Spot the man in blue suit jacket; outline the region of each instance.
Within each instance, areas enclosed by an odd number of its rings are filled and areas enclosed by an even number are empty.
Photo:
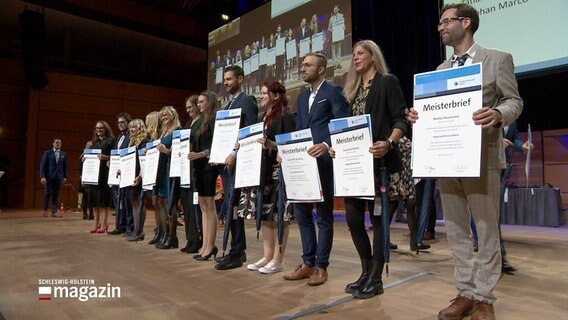
[[[308,285],[315,286],[323,284],[327,279],[327,270],[333,239],[333,178],[332,161],[328,153],[331,142],[328,124],[331,119],[344,117],[348,116],[348,104],[340,88],[325,80],[324,76],[327,65],[327,58],[320,54],[311,53],[305,56],[301,68],[301,75],[303,80],[310,84],[309,89],[305,90],[298,96],[296,126],[297,130],[311,128],[314,145],[308,151],[310,156],[317,158],[318,169],[322,188],[324,201],[316,203],[317,211],[317,222],[319,230],[318,238],[316,238],[316,232],[312,216],[313,203],[307,203],[295,204],[295,216],[299,226],[303,250],[303,263],[291,274],[284,276],[285,280],[297,280],[309,278]]]
[[[60,192],[61,184],[66,182],[67,178],[67,158],[66,153],[61,150],[62,141],[58,138],[55,138],[53,142],[53,148],[45,151],[42,156],[40,164],[40,172],[41,184],[45,186],[43,205],[44,213],[44,217],[48,217],[48,204],[51,196],[51,216],[61,218],[62,216],[57,213],[59,196]]]

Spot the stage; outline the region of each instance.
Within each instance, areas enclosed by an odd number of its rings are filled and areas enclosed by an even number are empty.
[[[242,268],[226,271],[215,271],[213,262],[199,262],[177,249],[159,250],[147,244],[148,240],[140,242],[126,242],[122,236],[88,233],[94,222],[81,220],[82,214],[66,212],[63,218],[44,218],[41,211],[4,210],[0,214],[0,318],[11,319],[250,319],[435,319],[439,310],[447,306],[456,293],[453,283],[453,261],[448,248],[443,225],[440,220],[436,230],[436,240],[429,241],[433,249],[417,255],[409,251],[407,224],[393,223],[391,228],[392,240],[400,249],[391,252],[388,276],[384,273],[385,294],[366,300],[354,300],[342,291],[345,284],[356,279],[360,273],[359,262],[342,215],[338,215],[335,225],[335,236],[329,269],[329,280],[322,286],[310,287],[303,281],[284,281],[282,275],[291,271],[301,260],[301,246],[297,224],[291,225],[289,243],[285,256],[285,272],[271,275],[246,270],[246,264],[258,261],[262,251],[262,240],[257,240],[254,222],[247,222],[247,262]],[[498,299],[495,305],[496,315],[499,320],[536,319],[568,319],[568,228],[565,224],[559,228],[504,225],[503,230],[509,261],[519,270],[513,275],[504,275],[494,291]],[[39,287],[67,286],[71,295],[72,288],[81,286],[119,288],[120,297],[89,297],[84,299],[56,297],[54,293],[39,294]],[[149,212],[145,230],[149,236],[154,226],[153,213]],[[185,244],[183,229],[179,226],[180,244]],[[217,245],[221,246],[219,229]],[[109,222],[114,222],[114,217],[109,216]]]

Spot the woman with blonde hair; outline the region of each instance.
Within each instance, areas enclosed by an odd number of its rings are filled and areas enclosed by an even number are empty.
[[[128,125],[130,133],[129,147],[136,146],[136,160],[135,179],[132,186],[126,187],[126,191],[125,194],[127,199],[131,201],[134,224],[134,234],[125,238],[128,241],[133,241],[144,240],[143,227],[146,213],[145,209],[142,205],[143,196],[142,189],[142,174],[140,168],[138,151],[146,149],[147,137],[146,127],[142,119],[133,119]]]
[[[373,144],[368,151],[374,156],[374,169],[375,181],[380,182],[380,168],[384,166],[391,177],[396,176],[402,167],[400,155],[397,144],[407,130],[408,126],[405,116],[405,103],[402,91],[395,76],[389,73],[382,54],[377,44],[370,40],[363,40],[356,43],[353,48],[352,61],[347,77],[344,92],[345,96],[350,104],[350,115],[355,116],[370,113],[372,138]],[[363,200],[358,198],[345,197],[346,218],[351,236],[361,261],[362,274],[355,282],[347,284],[345,291],[352,294],[355,298],[369,298],[383,293],[382,274],[385,259],[384,254],[385,236],[383,232],[381,217],[373,215],[374,207],[374,201]],[[370,219],[373,226],[373,240],[371,245],[364,223],[366,206],[370,214]],[[397,207],[398,199],[389,199],[391,215]],[[375,190],[375,197],[381,198],[380,190]],[[334,150],[330,148],[330,156],[335,156]],[[381,184],[375,183],[376,187]]]
[[[217,217],[214,199],[216,188],[216,181],[218,173],[218,169],[209,164],[209,155],[213,137],[215,118],[215,113],[219,106],[216,94],[210,91],[205,91],[200,94],[198,98],[197,105],[202,114],[203,122],[194,139],[195,147],[188,155],[188,159],[193,161],[196,174],[195,186],[199,195],[198,201],[203,214],[203,244],[201,248],[194,258],[199,261],[209,260],[211,256],[216,257],[219,249],[215,246],[217,223]]]
[[[160,113],[157,111],[152,111],[146,115],[145,124],[146,122],[147,139],[151,142],[159,139],[161,132]],[[157,197],[154,196],[154,190],[150,190],[148,191],[144,191],[144,202],[145,208],[153,207],[154,211],[154,215],[156,226],[154,230],[154,237],[147,243],[154,246],[160,238],[162,234],[159,228],[159,222],[157,209]]]
[[[155,194],[157,198],[156,205],[156,209],[162,236],[156,247],[160,249],[178,248],[178,241],[176,233],[177,223],[177,215],[172,209],[179,198],[178,194],[177,198],[173,192],[177,190],[171,188],[176,188],[175,183],[176,179],[169,179],[169,168],[173,131],[181,129],[178,113],[173,106],[165,106],[160,111],[160,121],[162,126],[162,130],[160,136],[160,142],[156,148],[160,152]],[[177,183],[179,186],[179,178],[177,178]],[[179,192],[179,187],[176,192]]]

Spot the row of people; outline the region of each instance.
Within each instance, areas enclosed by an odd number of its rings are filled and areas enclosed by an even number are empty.
[[[314,144],[307,153],[317,159],[324,202],[295,204],[294,209],[302,240],[302,263],[291,273],[284,276],[286,280],[308,279],[308,285],[317,286],[326,282],[333,237],[333,182],[332,159],[335,154],[331,143],[328,126],[329,120],[351,115],[370,114],[373,144],[369,151],[374,157],[376,181],[381,168],[386,168],[391,182],[399,180],[403,167],[398,144],[409,130],[409,124],[418,121],[418,112],[412,108],[407,116],[406,105],[397,78],[389,72],[379,47],[373,41],[364,40],[354,44],[352,60],[344,90],[325,80],[326,57],[316,53],[305,55],[301,67],[301,78],[310,86],[299,95],[296,106],[295,126],[285,107],[285,90],[276,82],[266,82],[262,89],[261,104],[268,111],[261,117],[267,134],[260,142],[265,148],[263,158],[270,169],[264,173],[263,184],[257,191],[265,193],[263,199],[272,199],[279,168],[274,153],[274,139],[269,135],[294,130],[311,128]],[[500,140],[502,124],[512,123],[522,110],[522,101],[519,97],[511,55],[482,47],[472,39],[479,24],[479,15],[472,6],[459,3],[444,6],[438,27],[443,43],[454,48],[454,55],[439,68],[449,68],[483,61],[483,107],[473,113],[473,122],[483,128],[482,164],[481,177],[477,179],[441,179],[440,187],[449,243],[456,262],[456,283],[459,293],[450,306],[438,314],[439,319],[460,319],[472,312],[472,319],[493,319],[494,288],[501,274],[501,253],[499,249],[499,175],[504,166],[503,145]],[[234,189],[234,166],[238,151],[231,153],[223,164],[211,165],[208,160],[214,129],[214,115],[218,100],[214,93],[204,92],[197,98],[197,106],[203,119],[192,137],[192,150],[188,156],[195,169],[194,187],[199,194],[199,207],[203,212],[202,243],[195,256],[196,260],[207,260],[219,252],[215,245],[216,219],[213,197],[218,173],[223,179],[225,201],[222,207],[231,237],[231,250],[216,262],[215,269],[224,270],[242,267],[245,257],[244,217],[237,214],[235,209],[243,191]],[[363,216],[366,210],[373,212],[374,202],[345,197],[347,222],[360,260],[362,272],[359,278],[344,288],[356,298],[366,298],[383,293],[382,273],[385,260],[382,221],[371,214],[373,237],[372,242],[365,229]],[[174,216],[171,209],[175,201],[175,181],[167,181],[167,154],[171,152],[171,132],[181,127],[174,108],[166,107],[159,112],[162,127],[158,149],[163,156],[153,196],[159,228],[167,248],[177,246]],[[231,98],[225,109],[241,108],[241,128],[257,122],[258,110],[255,98],[242,93],[243,72],[241,68],[234,66],[225,69],[224,84]],[[271,215],[266,215],[265,250],[263,258],[248,267],[253,270],[268,266],[279,271],[281,263],[275,249]],[[92,146],[103,150],[101,161],[107,161],[113,135],[105,122],[98,122]],[[104,181],[92,190],[96,205],[95,229],[106,228],[106,220],[99,226],[99,209],[105,204],[102,199]],[[474,256],[470,238],[470,214],[478,226],[479,252]],[[396,207],[397,193],[393,192],[388,202],[393,212]],[[316,206],[318,234],[311,214]],[[286,198],[276,196],[278,203]],[[170,212],[169,229],[167,218]]]

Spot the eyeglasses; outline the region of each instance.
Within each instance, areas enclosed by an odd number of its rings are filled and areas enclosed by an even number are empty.
[[[442,27],[440,26],[447,27],[450,22],[460,20],[460,21],[466,18],[467,17],[463,17],[459,16],[461,17],[452,17],[444,19],[438,23],[438,27]]]
[[[103,130],[106,128],[104,127],[95,127],[96,130]]]
[[[118,124],[122,124],[126,123],[126,121],[118,121]]]

